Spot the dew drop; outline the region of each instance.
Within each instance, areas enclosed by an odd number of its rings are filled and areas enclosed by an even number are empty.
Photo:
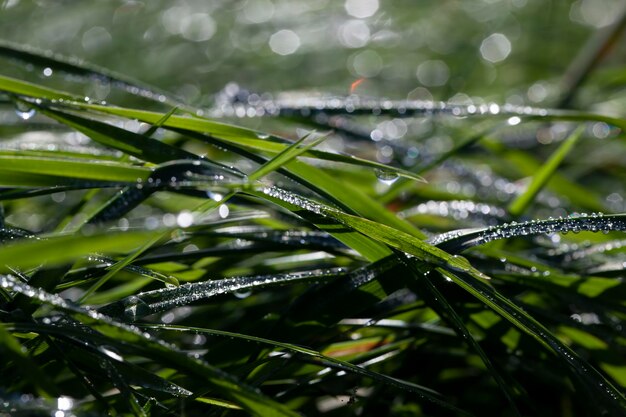
[[[147,314],[150,309],[148,305],[140,298],[136,296],[132,296],[124,300],[124,312],[125,316],[134,321],[134,320]]]
[[[374,169],[375,174],[379,181],[380,181],[388,185],[390,185],[394,183],[394,182],[398,180],[399,176],[396,172],[388,170],[381,169],[375,168],[377,169]]]
[[[15,111],[16,111],[17,116],[21,118],[23,120],[28,120],[32,118],[36,113],[36,110],[25,104],[21,102],[17,102],[15,107],[16,107]]]
[[[244,299],[248,297],[252,294],[252,291],[251,290],[239,289],[240,290],[235,290],[233,293],[234,296],[240,299]]]

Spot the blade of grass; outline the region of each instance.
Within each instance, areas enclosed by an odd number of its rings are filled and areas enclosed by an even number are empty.
[[[299,415],[282,405],[272,400],[228,374],[202,360],[180,351],[157,338],[140,331],[135,327],[129,326],[115,321],[106,316],[91,310],[85,309],[69,303],[57,295],[51,294],[24,283],[18,282],[12,276],[0,276],[0,287],[17,292],[39,303],[50,305],[71,315],[103,336],[111,343],[125,343],[125,346],[134,348],[140,353],[196,376],[203,378],[212,385],[216,391],[232,399],[251,414],[266,417],[296,417]],[[48,326],[52,331],[55,326]],[[70,330],[64,328],[59,330],[65,331]]]
[[[523,332],[529,335],[543,346],[553,352],[591,388],[604,399],[603,404],[610,408],[626,406],[626,399],[611,383],[542,325],[508,299],[497,292],[484,282],[485,275],[470,265],[465,258],[451,255],[439,250],[409,235],[384,225],[333,210],[325,209],[326,214],[335,218],[353,229],[438,267],[437,270],[449,277],[462,288],[498,313]]]
[[[509,204],[508,209],[509,213],[514,217],[518,217],[523,214],[536,196],[550,179],[561,163],[570,151],[574,148],[578,141],[582,136],[585,130],[585,126],[581,126],[570,134],[568,138],[562,143],[541,168],[533,177],[525,192],[521,194]]]
[[[47,374],[42,371],[39,365],[35,363],[33,359],[27,354],[20,343],[5,327],[5,323],[0,323],[0,352],[3,358],[2,365],[6,366],[8,361],[12,361],[23,377],[30,381],[37,390],[39,394],[47,398],[51,398],[58,397],[60,393],[55,384],[50,379]]]
[[[26,269],[36,267],[42,264],[50,265],[59,265],[93,253],[117,253],[124,252],[139,246],[159,232],[154,231],[148,232],[143,231],[139,232],[117,233],[104,233],[84,236],[78,235],[55,236],[44,240],[27,240],[0,246],[0,273],[6,273],[11,272],[11,267]]]
[[[110,83],[115,86],[124,88],[129,93],[167,104],[181,105],[180,100],[174,98],[168,93],[107,69],[72,58],[64,57],[58,54],[50,55],[31,46],[21,45],[1,39],[0,44],[0,56],[4,56],[9,58],[19,60],[25,63],[42,67],[47,67],[53,70],[68,74],[75,76],[83,77],[87,80],[97,80],[100,82]]]
[[[273,158],[261,166],[253,173],[248,176],[248,181],[255,181],[265,176],[271,172],[277,170],[298,156],[301,155],[322,142],[327,139],[330,134],[328,133],[311,141],[311,142],[303,146],[304,142],[315,132],[311,132],[280,152]]]
[[[346,361],[324,355],[314,350],[292,344],[281,342],[244,334],[205,328],[160,324],[148,325],[141,325],[143,328],[205,334],[233,338],[250,341],[271,346],[275,348],[280,348],[312,358],[322,363],[319,364],[333,365],[345,371],[364,376],[417,394],[421,397],[441,406],[458,412],[463,415],[469,415],[469,413],[459,409],[446,400],[441,394],[422,386],[390,377],[380,373],[374,372]]]

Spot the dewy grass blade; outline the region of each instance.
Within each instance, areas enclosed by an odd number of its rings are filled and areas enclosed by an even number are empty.
[[[495,240],[542,234],[562,233],[586,231],[597,232],[626,231],[626,214],[606,215],[594,213],[590,215],[582,214],[564,218],[541,220],[533,220],[525,222],[513,222],[492,227],[448,232],[435,236],[428,240],[431,244],[453,253],[459,253],[471,247],[482,245]]]
[[[321,205],[312,201],[276,187],[271,187],[263,190],[263,192],[249,190],[245,191],[249,194],[274,203],[313,223],[318,228],[332,235],[338,240],[359,253],[369,261],[375,262],[393,254],[386,246],[358,233],[353,232],[346,228],[339,221],[331,221],[327,218],[321,218],[319,214]]]
[[[507,320],[521,331],[529,335],[540,344],[555,354],[560,360],[566,364],[572,373],[584,383],[586,387],[596,394],[601,401],[596,410],[601,413],[623,411],[626,406],[626,398],[616,387],[568,346],[558,339],[556,335],[511,301],[497,292],[490,286],[464,272],[454,272],[438,267],[439,271]]]
[[[264,417],[278,416],[283,417],[297,417],[298,415],[285,406],[274,401],[248,386],[231,375],[224,372],[200,359],[183,352],[153,336],[141,332],[135,327],[119,323],[104,315],[92,310],[82,308],[68,302],[59,296],[51,294],[18,281],[11,276],[3,275],[0,279],[0,287],[10,291],[14,291],[41,303],[46,304],[63,311],[75,317],[80,321],[106,337],[119,342],[125,342],[127,347],[133,347],[139,353],[167,364],[184,372],[203,378],[219,393],[234,400],[238,404],[252,414]]]
[[[3,357],[2,366],[5,366],[11,362],[18,367],[21,375],[32,383],[37,389],[40,395],[47,397],[56,397],[60,394],[55,384],[33,359],[29,355],[18,340],[6,329],[4,324],[0,322],[0,353]]]
[[[200,158],[196,155],[178,148],[171,146],[157,140],[146,137],[115,126],[94,120],[48,108],[43,106],[38,106],[39,111],[47,116],[79,131],[102,145],[113,148],[148,162],[157,163],[161,163],[168,162],[172,160],[199,160]]]
[[[257,276],[236,277],[185,284],[175,288],[164,288],[146,292],[131,296],[100,308],[99,311],[109,316],[131,322],[138,320],[145,316],[169,310],[175,307],[184,306],[200,300],[205,300],[215,296],[234,292],[289,284],[322,282],[334,279],[345,274],[342,269],[330,269],[328,270],[314,270]]]
[[[90,296],[109,280],[118,272],[130,264],[147,249],[149,248],[159,241],[163,237],[159,235],[160,236],[155,236],[148,240],[137,249],[123,259],[111,266],[108,270],[106,274],[102,277],[88,289],[85,291],[78,302],[81,304],[86,302]],[[169,282],[171,286],[173,283]]]
[[[265,138],[265,135],[251,130],[198,117],[192,117],[172,116],[163,123],[163,128],[182,129],[199,133],[206,133],[236,145],[244,147],[249,150],[265,152],[273,154],[278,153],[290,146],[290,142],[284,139],[273,137]],[[425,181],[422,177],[408,170],[402,169],[346,154],[328,152],[317,150],[309,150],[303,154],[305,156],[327,161],[338,162],[353,165],[388,171],[405,178],[421,182]],[[158,113],[126,108],[77,103],[77,107],[123,117],[136,118],[147,123],[154,123],[162,118],[162,114]]]
[[[103,182],[119,182],[134,183],[138,180],[146,180],[152,171],[148,168],[141,167],[109,161],[97,161],[73,160],[65,158],[51,158],[8,155],[0,155],[0,172],[40,176],[52,176],[56,178],[69,178],[79,180],[89,180]]]
[[[57,71],[74,76],[84,77],[87,80],[96,80],[100,82],[108,83],[121,88],[130,93],[136,95],[163,103],[170,104],[180,105],[180,101],[174,98],[168,93],[147,85],[123,75],[115,73],[107,69],[72,58],[64,57],[58,54],[50,55],[33,47],[21,45],[3,40],[0,43],[0,56],[5,56],[9,58],[19,60],[29,65],[35,65],[50,68],[53,72]]]
[[[454,308],[434,284],[426,273],[428,269],[418,265],[409,258],[405,258],[405,263],[414,273],[416,280],[416,286],[420,289],[419,294],[425,294],[433,308],[436,312],[454,328],[458,335],[462,337],[466,342],[479,356],[509,403],[516,416],[521,417],[521,414],[515,403],[513,391],[477,341],[472,335],[470,331]]]
[[[329,133],[313,139],[308,144],[304,145],[304,142],[316,133],[311,132],[294,143],[293,145],[286,148],[266,163],[260,167],[253,173],[248,176],[248,181],[255,181],[270,173],[280,168],[290,161],[301,155],[319,144],[328,138]]]
[[[519,217],[525,210],[536,196],[550,179],[568,153],[573,149],[585,130],[585,126],[581,126],[572,133],[558,148],[541,168],[533,177],[531,182],[524,193],[520,195],[508,205],[508,210],[512,217]]]
[[[528,334],[545,347],[549,349],[570,366],[575,373],[605,399],[608,407],[626,406],[626,400],[616,388],[599,373],[583,360],[573,351],[559,340],[548,330],[512,302],[498,293],[490,286],[484,283],[485,275],[470,265],[466,259],[455,255],[451,255],[398,230],[360,218],[342,213],[336,210],[322,209],[325,214],[335,218],[353,229],[393,247],[414,256],[419,260],[430,263],[464,289],[508,320],[522,331]]]
[[[440,394],[426,387],[421,386],[408,382],[389,377],[380,373],[371,371],[367,369],[339,359],[324,355],[314,350],[291,344],[243,334],[204,328],[161,324],[153,325],[140,325],[141,328],[164,330],[202,334],[213,335],[244,340],[266,345],[296,353],[309,357],[321,362],[320,365],[333,365],[339,369],[370,378],[414,393],[445,408],[451,409],[464,415],[469,415],[469,413],[459,409],[450,403]]]
[[[327,138],[327,134],[314,140],[310,143],[304,146],[300,146],[309,136],[304,137],[260,167],[248,177],[248,181],[255,181],[275,170],[320,143]],[[101,278],[83,294],[80,301],[83,302],[115,274],[129,264],[157,242],[167,236],[168,232],[163,235],[155,237],[149,240],[143,245],[121,261],[112,266],[107,274]],[[196,208],[193,212],[197,215],[206,215],[206,212],[215,208],[219,205],[223,204],[235,194],[233,192],[218,202],[210,200]],[[161,122],[165,121],[170,116],[166,116]]]

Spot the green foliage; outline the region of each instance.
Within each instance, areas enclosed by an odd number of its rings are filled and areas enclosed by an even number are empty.
[[[302,415],[479,416],[624,415],[626,408],[625,261],[624,146],[623,90],[609,103],[590,105],[605,86],[598,80],[569,84],[562,107],[580,93],[583,110],[488,104],[472,98],[469,103],[348,97],[266,98],[245,96],[207,108],[190,104],[110,70],[3,41],[0,55],[12,59],[12,70],[0,71],[0,370],[0,415],[101,415],[140,416],[225,415],[294,416]],[[33,79],[16,68],[44,67],[93,87],[103,84],[117,91],[112,103],[102,103],[65,90],[65,80]],[[391,128],[405,130],[399,137],[387,137]]]

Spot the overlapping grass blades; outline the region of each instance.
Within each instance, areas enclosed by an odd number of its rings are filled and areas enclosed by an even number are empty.
[[[447,176],[455,177],[454,161],[462,161],[478,172],[471,151],[513,184],[515,173],[532,173],[540,159],[520,148],[504,158],[514,174],[502,169],[498,139],[509,129],[500,119],[516,117],[515,123],[594,121],[625,129],[625,120],[594,113],[493,105],[465,106],[425,102],[330,98],[298,103],[263,102],[264,113],[279,118],[323,113],[353,118],[374,114],[401,118],[441,116],[488,119],[478,134],[462,135],[449,147],[422,164],[400,168],[359,157],[312,148],[326,138],[305,133],[299,142],[204,118],[187,106],[159,111],[85,102],[82,97],[0,75],[0,89],[10,101],[36,110],[39,117],[92,140],[91,152],[1,149],[0,191],[8,216],[2,219],[0,258],[0,347],[9,359],[0,369],[8,377],[0,389],[44,397],[72,396],[78,413],[169,416],[186,406],[189,413],[236,413],[239,408],[260,416],[316,414],[328,395],[352,395],[356,404],[338,405],[340,411],[358,407],[366,415],[394,406],[425,415],[481,415],[494,410],[504,415],[549,415],[562,407],[574,415],[623,414],[626,367],[623,357],[623,284],[614,275],[624,263],[614,235],[595,234],[589,246],[567,246],[568,232],[621,232],[625,228],[622,214],[576,214],[592,187],[562,169],[566,153],[574,160],[586,134],[581,126],[555,151],[525,190],[495,196],[462,195],[468,178],[454,177],[460,187],[436,188]],[[112,83],[150,99],[156,93],[108,71],[4,44],[0,51],[15,58]],[[497,219],[560,211],[540,194],[550,180],[566,186],[555,198],[573,216],[487,227],[486,219],[476,215],[477,230],[461,229],[470,211]],[[18,214],[37,209],[48,223],[32,223],[38,234],[11,227],[27,223]],[[373,170],[383,170],[389,178],[404,177],[397,185],[381,189]],[[430,202],[445,202],[434,212],[406,209]],[[133,120],[151,125],[145,130],[130,130],[123,123]],[[49,197],[65,209],[60,216],[45,205]],[[620,175],[598,169],[593,174],[612,180]],[[554,399],[543,399],[535,390],[554,390]],[[595,258],[605,245],[615,245],[601,258]],[[493,246],[489,241],[521,237]]]

